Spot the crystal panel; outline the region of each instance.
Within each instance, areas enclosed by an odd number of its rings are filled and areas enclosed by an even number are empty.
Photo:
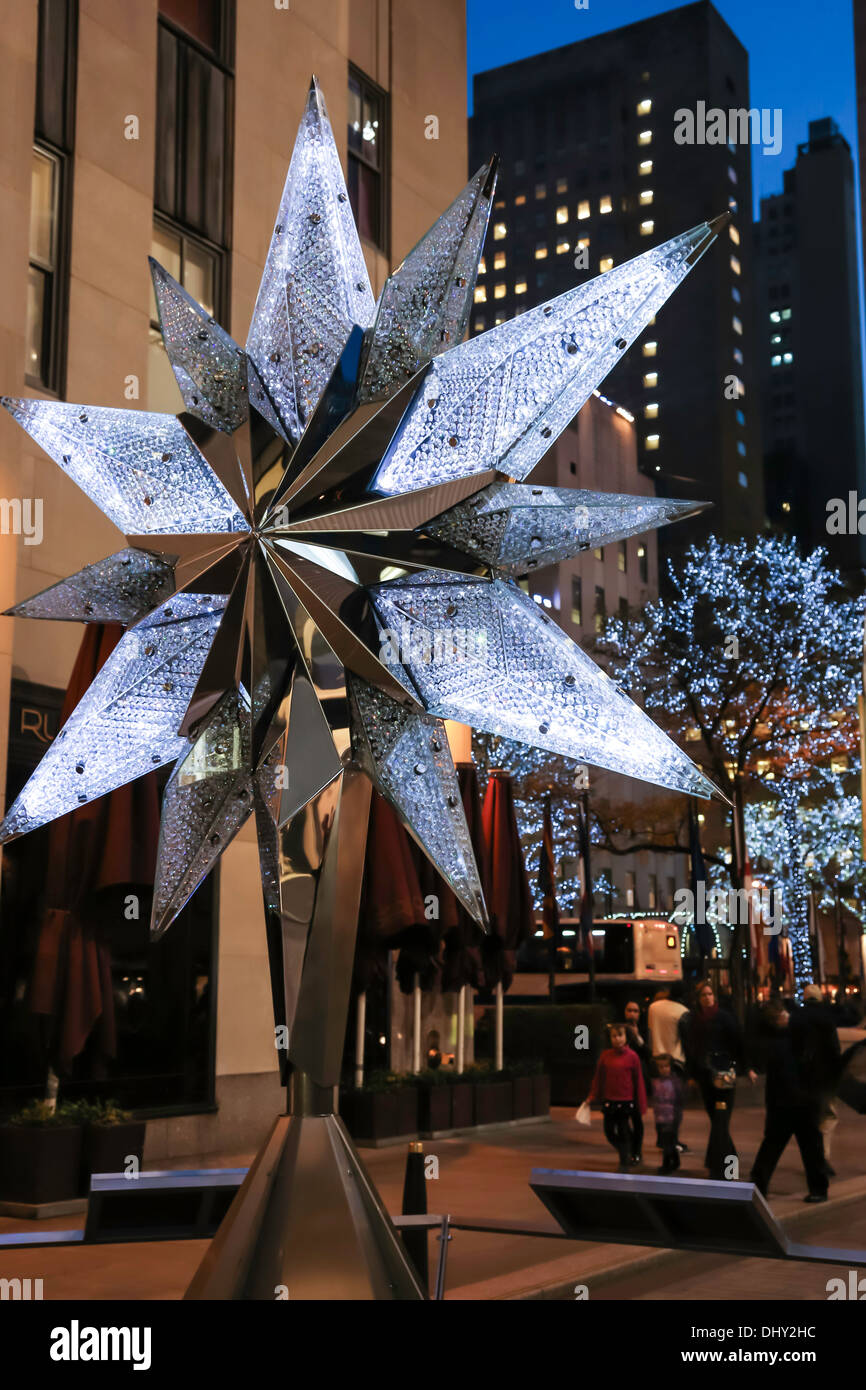
[[[10,809],[0,829],[1,842],[46,823],[181,755],[188,745],[177,733],[221,616],[223,600],[214,596],[177,595],[125,634],[46,753]]]
[[[385,626],[401,633],[401,654],[428,711],[439,717],[460,720],[479,729],[673,789],[705,797],[712,795],[712,785],[686,756],[534,602],[510,581],[458,580],[431,586],[426,575],[380,586],[373,597]]]
[[[331,374],[354,324],[366,327],[372,319],[374,302],[331,127],[318,86],[312,83],[283,192],[246,346],[290,438],[298,439]]]
[[[471,308],[479,258],[483,247],[495,183],[495,169],[486,164],[387,280],[379,300],[375,322],[370,332],[368,355],[359,394],[360,401],[384,399],[435,356],[463,339]]]
[[[164,557],[132,548],[128,548],[86,567],[68,579],[50,586],[8,610],[8,616],[74,621],[131,624],[169,598],[174,591],[174,567]]]
[[[230,693],[215,708],[203,728],[173,772],[166,789],[162,811],[151,928],[155,934],[164,931],[182,909],[253,810],[253,786],[250,762],[250,716],[237,692]]]
[[[516,318],[458,346],[432,363],[402,426],[376,474],[375,487],[386,495],[408,491],[494,467],[518,481],[526,476],[688,272],[697,255],[714,238],[707,223],[700,226]]]
[[[242,531],[248,529],[241,513],[174,415],[140,411],[66,404],[53,401],[3,399],[3,403],[17,421],[126,535],[144,535]]]
[[[245,353],[217,323],[160,264],[151,258],[150,265],[163,342],[187,409],[212,426],[230,433],[245,421],[248,413]]]
[[[474,918],[485,925],[486,908],[460,791],[444,725],[440,719],[409,712],[376,688],[359,679],[349,677],[349,690],[354,754],[379,791],[396,810],[404,824]]]
[[[697,510],[700,504],[688,501],[501,482],[496,482],[453,508],[421,529],[507,575],[518,576],[564,559],[584,549],[597,547],[655,528]]]

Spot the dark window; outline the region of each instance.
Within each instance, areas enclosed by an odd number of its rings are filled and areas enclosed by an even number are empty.
[[[31,171],[31,190],[25,374],[28,381],[39,388],[63,394],[67,329],[69,234],[74,134],[76,52],[78,14],[76,0],[40,0],[38,14],[37,62],[34,143]]]
[[[629,607],[627,597],[620,597],[619,602],[619,618],[621,623],[625,626],[627,626],[629,617]]]
[[[605,593],[604,588],[596,585],[595,592],[594,625],[596,634],[600,634],[603,632],[606,620],[606,612]]]
[[[582,626],[582,582],[580,577],[573,576],[571,583],[571,622],[577,626]]]
[[[230,136],[232,125],[233,84],[229,65],[231,28],[229,0],[162,0],[158,37],[155,186],[155,208],[166,217],[220,245],[228,245],[230,218]]]
[[[386,93],[355,69],[350,69],[348,99],[348,192],[360,235],[387,255],[388,251],[388,211],[387,200],[388,98]]]

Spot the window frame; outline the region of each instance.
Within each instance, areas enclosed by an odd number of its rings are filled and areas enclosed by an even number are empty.
[[[391,208],[390,185],[392,128],[390,94],[351,61],[348,65],[347,90],[351,79],[360,85],[362,104],[366,90],[380,103],[381,118],[384,126],[384,138],[380,141],[381,159],[378,165],[363,157],[363,150],[357,151],[350,148],[347,140],[347,175],[350,161],[354,160],[363,165],[379,178],[378,208],[381,236],[381,242],[372,241],[358,230],[360,239],[390,260],[391,238]],[[353,214],[357,223],[357,213],[353,208]]]

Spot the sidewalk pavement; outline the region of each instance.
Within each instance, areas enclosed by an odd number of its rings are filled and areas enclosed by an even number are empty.
[[[464,1219],[497,1219],[555,1231],[557,1226],[527,1185],[533,1167],[614,1171],[617,1157],[603,1139],[600,1115],[594,1112],[590,1129],[576,1126],[573,1110],[553,1109],[551,1122],[489,1130],[425,1143],[425,1152],[438,1157],[438,1176],[427,1183],[428,1210]],[[454,1300],[487,1300],[561,1297],[578,1282],[595,1287],[630,1273],[645,1272],[649,1287],[655,1271],[683,1256],[665,1250],[455,1231],[449,1248],[447,1297]],[[42,1277],[45,1299],[180,1299],[207,1247],[206,1240],[125,1245],[53,1248],[0,1252],[0,1277]],[[866,1119],[840,1104],[840,1123],[833,1136],[832,1159],[838,1177],[831,1185],[831,1202],[815,1207],[802,1206],[805,1182],[796,1144],[790,1143],[776,1172],[769,1198],[774,1214],[802,1240],[809,1241],[809,1223],[842,1204],[856,1204],[856,1213],[866,1210]],[[363,1159],[389,1211],[400,1211],[406,1149],[403,1145],[385,1149],[362,1149]],[[746,1179],[763,1130],[763,1110],[747,1105],[734,1110],[731,1129],[740,1154],[741,1176]],[[702,1162],[707,1135],[707,1117],[698,1109],[686,1109],[681,1136],[691,1149],[683,1157],[682,1176],[705,1177]],[[171,1166],[180,1168],[246,1166],[255,1155],[247,1153],[184,1159]],[[643,1167],[633,1171],[654,1174],[660,1161],[651,1114],[647,1114]],[[0,1231],[33,1230],[36,1223],[0,1218]],[[70,1229],[84,1221],[59,1218],[51,1227]],[[439,1253],[434,1235],[430,1236],[431,1269]]]

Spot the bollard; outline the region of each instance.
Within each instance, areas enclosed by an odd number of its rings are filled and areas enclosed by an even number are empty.
[[[404,1182],[402,1208],[402,1215],[427,1215],[427,1206],[424,1151],[422,1142],[412,1141],[408,1145]],[[408,1230],[400,1232],[407,1253],[415,1266],[424,1288],[429,1289],[428,1246],[428,1234],[426,1229]]]

